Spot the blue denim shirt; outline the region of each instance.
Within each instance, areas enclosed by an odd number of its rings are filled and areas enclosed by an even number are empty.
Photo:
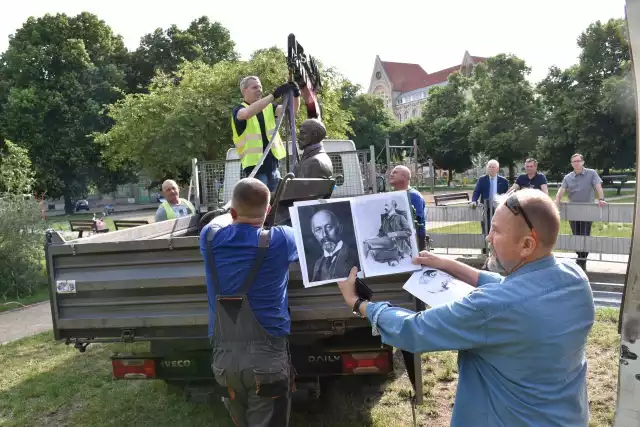
[[[550,256],[528,264],[506,277],[482,271],[475,291],[460,300],[418,313],[390,306],[384,302],[369,304],[366,310],[375,334],[380,334],[384,343],[413,352],[458,350],[459,379],[451,423],[451,427],[509,427],[530,426],[587,427],[589,418],[586,379],[587,365],[585,354],[587,339],[595,318],[595,310],[591,288],[584,272],[575,263],[559,261]]]

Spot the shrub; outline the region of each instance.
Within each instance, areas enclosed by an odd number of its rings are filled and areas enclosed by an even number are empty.
[[[45,225],[41,218],[41,208],[35,200],[13,195],[5,195],[0,198],[0,299],[16,298],[32,294],[45,280],[43,261],[44,255],[44,235]]]

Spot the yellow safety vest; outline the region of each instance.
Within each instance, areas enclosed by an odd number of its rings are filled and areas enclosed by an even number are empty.
[[[174,219],[175,217],[175,213],[172,206],[168,201],[163,201],[162,205],[165,210],[168,221],[170,219]],[[186,199],[180,198],[179,200],[180,204],[182,203],[186,204],[189,210],[190,210],[190,214],[194,214],[195,213],[195,209],[192,203]]]
[[[246,121],[247,125],[243,133],[238,136],[233,116],[231,118],[231,124],[233,132],[233,142],[241,162],[242,169],[257,165],[263,154],[264,148],[261,131],[257,116],[253,116]],[[262,111],[264,118],[266,134],[270,141],[274,133],[277,134],[271,147],[271,152],[278,161],[286,156],[286,152],[280,137],[275,131],[276,125],[276,119],[273,106],[270,104]],[[248,107],[247,103],[243,102],[242,105]]]

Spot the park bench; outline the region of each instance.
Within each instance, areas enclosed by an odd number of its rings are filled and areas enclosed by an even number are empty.
[[[621,195],[621,190],[624,185],[630,178],[626,175],[602,175],[601,178],[603,182],[602,187],[611,187],[617,189],[617,195]]]
[[[435,195],[433,196],[434,198],[435,205],[438,206],[442,205],[442,202],[460,201],[464,201],[469,202],[469,194],[466,192],[460,192],[456,193],[451,193]]]
[[[78,237],[81,238],[83,237],[83,232],[86,231],[91,232],[95,232],[94,228],[93,219],[86,219],[84,220],[69,220],[70,230],[73,232],[79,232]],[[104,230],[97,231],[101,233],[108,232],[109,230],[105,228]]]
[[[113,220],[114,226],[116,230],[131,228],[135,227],[149,224],[150,223],[146,220]]]

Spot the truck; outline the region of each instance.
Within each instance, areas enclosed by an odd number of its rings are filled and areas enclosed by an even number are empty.
[[[196,215],[66,241],[57,231],[47,230],[45,248],[54,336],[82,352],[92,343],[143,343],[144,352],[115,352],[110,359],[114,380],[162,380],[195,400],[214,399],[224,392],[217,387],[210,365],[212,349],[208,335],[208,305],[204,261],[200,251],[199,232],[215,211],[229,200],[233,186],[240,178],[240,164],[234,149],[230,149],[224,162],[193,161],[193,174],[189,191],[197,210]],[[393,371],[393,349],[373,336],[368,320],[357,317],[345,304],[336,284],[309,288],[303,286],[299,263],[290,264],[288,288],[291,323],[290,347],[293,366],[297,372],[297,389],[314,399],[319,397],[323,378],[357,375],[385,377]],[[279,223],[278,213],[286,212],[293,201],[320,198],[358,196],[375,190],[375,171],[370,150],[358,151],[352,141],[325,141],[325,147],[333,161],[336,180],[285,179],[275,194],[270,225]],[[376,300],[386,300],[398,306],[415,310],[417,301],[401,288],[409,277],[408,273],[367,279]],[[422,384],[419,355],[405,356],[411,368],[410,377],[419,388]]]

